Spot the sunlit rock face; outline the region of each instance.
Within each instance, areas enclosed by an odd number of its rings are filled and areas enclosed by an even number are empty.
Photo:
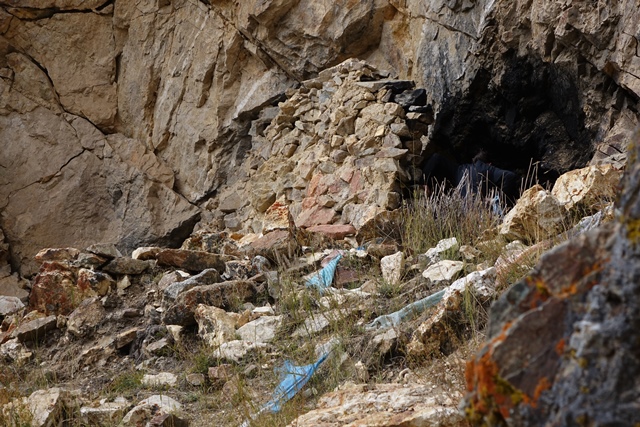
[[[640,92],[637,29],[640,13],[632,0],[593,7],[585,2],[436,1],[309,1],[281,0],[234,3],[226,1],[48,1],[4,2],[0,9],[0,225],[8,242],[13,269],[30,276],[37,268],[30,261],[40,248],[54,246],[82,247],[97,241],[114,243],[127,252],[142,244],[178,245],[196,226],[260,233],[263,213],[283,192],[300,227],[349,222],[357,228],[380,211],[398,206],[405,185],[415,179],[415,169],[433,149],[447,152],[459,162],[468,162],[479,148],[487,149],[496,165],[526,174],[530,161],[537,162],[540,181],[553,182],[560,173],[624,154],[626,140],[638,121],[635,104]],[[257,187],[260,155],[267,164],[274,154],[306,157],[288,172],[329,175],[304,139],[293,134],[278,154],[264,148],[274,142],[264,132],[283,111],[278,106],[305,87],[302,83],[351,58],[365,59],[380,77],[410,81],[424,90],[423,106],[430,105],[436,120],[417,123],[409,138],[401,126],[384,130],[358,125],[356,108],[347,108],[344,113],[338,135],[372,142],[382,137],[376,162],[357,169],[373,168],[366,182],[350,177],[348,186],[367,185],[361,199],[317,197],[303,205],[309,188],[292,175],[289,190],[280,189],[281,180],[262,177]],[[329,146],[332,163],[349,162],[350,150]],[[324,127],[298,128],[313,140],[322,140]],[[314,111],[302,113],[312,122],[317,119]]]

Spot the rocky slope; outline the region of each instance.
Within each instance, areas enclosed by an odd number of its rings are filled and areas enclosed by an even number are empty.
[[[449,151],[460,161],[467,161],[481,145],[491,151],[497,165],[525,172],[532,158],[550,180],[572,168],[587,164],[597,146],[596,157],[624,152],[623,142],[637,122],[636,103],[639,91],[637,40],[638,12],[632,0],[592,7],[590,2],[515,2],[487,1],[414,2],[410,1],[322,2],[278,1],[251,3],[145,0],[129,2],[12,1],[0,3],[2,111],[2,195],[2,229],[11,248],[12,267],[28,277],[37,271],[31,260],[40,247],[67,245],[84,246],[96,241],[113,242],[126,252],[145,242],[178,245],[202,216],[204,225],[230,213],[220,207],[224,193],[255,178],[255,158],[260,152],[269,157],[255,131],[277,114],[277,103],[286,97],[285,91],[350,57],[359,57],[395,77],[414,81],[436,113],[435,126],[418,130],[441,151]],[[244,231],[261,232],[240,213],[225,220]],[[323,141],[322,129],[299,129],[301,133]],[[274,194],[282,190],[277,182],[264,182]],[[323,222],[337,220],[327,214]],[[288,137],[304,141],[301,134]],[[320,161],[308,165],[315,170]]]
[[[389,395],[404,396],[395,407],[359,423],[420,423],[435,414],[453,425],[463,422],[455,408],[461,397],[459,383],[419,404],[412,396],[460,379],[407,380],[392,368],[381,374],[363,354],[423,356],[443,353],[459,375],[468,318],[453,333],[443,320],[460,319],[462,302],[473,288],[482,311],[505,285],[505,267],[549,248],[572,221],[589,214],[605,216],[629,150],[630,167],[616,225],[584,235],[550,253],[532,275],[509,290],[492,310],[488,344],[468,367],[466,413],[473,422],[521,424],[634,422],[632,382],[623,382],[617,372],[635,365],[633,343],[633,207],[640,81],[639,12],[634,2],[460,0],[440,2],[372,0],[358,2],[142,0],[130,1],[0,0],[0,297],[2,301],[2,356],[14,366],[32,366],[44,357],[47,383],[67,382],[63,390],[36,391],[26,400],[32,414],[44,395],[64,414],[77,414],[77,389],[103,394],[109,377],[136,363],[136,373],[180,371],[184,358],[176,357],[177,342],[187,354],[198,343],[263,354],[232,374],[212,373],[201,384],[234,387],[258,372],[269,371],[291,352],[251,338],[234,339],[244,324],[268,315],[272,332],[285,336],[302,324],[308,332],[320,324],[342,324],[346,317],[357,325],[352,341],[373,340],[375,350],[345,344],[348,362],[331,362],[362,383],[364,372],[396,378],[375,386],[343,385],[344,378],[318,386],[342,385],[298,421],[312,426],[328,413],[344,422],[369,409],[357,398],[386,400]],[[465,163],[482,147],[495,165],[527,176],[523,197],[492,232],[462,242],[469,246],[435,268],[446,279],[436,287],[417,280],[440,260],[407,243],[406,217],[423,162],[435,151]],[[324,305],[311,298],[320,315],[288,318],[289,303],[276,283],[306,282],[301,276],[317,267],[317,259],[302,250],[339,249],[350,268],[339,267],[336,282],[352,288],[371,279],[412,289],[389,302],[389,288],[362,290],[376,297],[349,292]],[[400,333],[385,327],[397,317],[373,317],[434,295],[463,272],[470,279],[447,292],[444,300]],[[13,385],[0,398],[12,415],[34,389]],[[484,292],[483,277],[469,275],[494,268],[496,291]],[[114,422],[132,402],[109,401]],[[340,413],[335,403],[354,394],[353,412]],[[170,423],[179,402],[158,401]],[[183,377],[177,399],[184,403],[192,383]],[[246,401],[262,406],[269,392],[263,389]],[[254,412],[255,408],[228,418],[234,424]],[[534,333],[545,339],[523,345],[523,337]],[[307,345],[304,362],[323,349]],[[502,243],[516,239],[531,246],[496,244],[495,232]],[[552,264],[559,257],[573,260],[571,267]],[[325,330],[313,345],[336,337]],[[605,371],[613,384],[598,390]],[[147,416],[140,407],[126,422]],[[611,397],[604,412],[598,402],[603,395]],[[95,376],[97,366],[107,366],[105,377]],[[259,375],[252,385],[260,387],[269,382]],[[60,381],[51,381],[51,370],[60,370]],[[388,414],[420,414],[399,420]],[[370,321],[378,333],[361,331]],[[602,343],[604,330],[616,339]],[[517,361],[534,360],[523,368]]]

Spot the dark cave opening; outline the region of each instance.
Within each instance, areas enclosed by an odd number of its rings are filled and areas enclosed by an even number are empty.
[[[430,150],[446,155],[460,163],[470,163],[472,158],[482,149],[486,152],[490,163],[497,167],[515,172],[523,178],[528,177],[527,184],[538,183],[550,187],[561,174],[586,165],[594,154],[593,136],[585,126],[585,115],[581,108],[578,88],[573,77],[565,70],[532,57],[517,57],[513,55],[507,59],[507,67],[496,83],[489,71],[481,70],[465,93],[453,95],[445,99],[435,119],[430,139],[434,146]]]

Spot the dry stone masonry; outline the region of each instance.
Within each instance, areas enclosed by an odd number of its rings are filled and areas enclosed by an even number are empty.
[[[261,415],[278,425],[483,425],[637,425],[638,391],[637,217],[640,75],[640,11],[636,1],[386,0],[349,1],[107,0],[0,0],[0,425],[107,425],[134,426],[239,425]],[[462,165],[483,149],[493,165],[516,172],[523,180],[521,196],[503,217],[488,212],[494,225],[472,242],[459,242],[450,229],[424,253],[409,248],[401,227],[408,224],[406,205],[423,194],[421,166],[436,151]],[[322,380],[278,398],[278,380],[268,376],[282,366],[310,367]],[[255,414],[255,407],[281,406],[295,394],[296,415]],[[474,356],[467,341],[486,325],[479,313],[489,313],[486,342]],[[547,250],[532,273],[520,270]],[[458,374],[469,357],[465,380]],[[221,398],[212,409],[209,394]],[[289,362],[290,352],[306,359]]]

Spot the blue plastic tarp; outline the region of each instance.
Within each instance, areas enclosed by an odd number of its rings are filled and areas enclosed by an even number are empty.
[[[313,276],[306,280],[306,287],[314,287],[322,293],[324,290],[332,285],[337,265],[342,256],[343,255],[339,254],[333,259],[322,269],[314,274]]]
[[[268,411],[274,413],[279,412],[284,404],[297,394],[306,384],[319,367],[327,358],[331,351],[325,353],[315,362],[311,364],[300,366],[293,365],[289,360],[285,361],[282,367],[276,368],[276,372],[280,374],[280,382],[274,391],[271,398],[261,409],[242,424],[241,427],[248,427],[251,421],[264,412]]]

